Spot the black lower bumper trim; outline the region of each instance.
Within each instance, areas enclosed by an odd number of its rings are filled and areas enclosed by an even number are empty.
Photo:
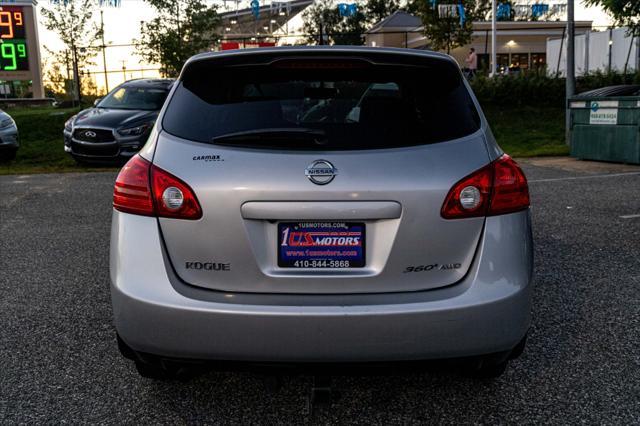
[[[210,360],[165,357],[136,351],[130,347],[117,335],[118,344],[121,354],[126,358],[141,363],[157,366],[164,366],[168,365],[186,367],[191,367],[201,370],[227,372],[249,372],[267,374],[298,375],[342,375],[346,376],[395,374],[410,373],[414,374],[421,371],[454,370],[471,366],[500,364],[510,358],[512,350],[505,351],[469,357],[450,358],[444,359],[355,362],[272,362],[246,361]]]

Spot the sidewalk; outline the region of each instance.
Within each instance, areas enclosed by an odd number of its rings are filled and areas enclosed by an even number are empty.
[[[517,158],[516,161],[520,164],[559,170],[560,171],[583,174],[592,174],[596,175],[605,174],[631,173],[640,172],[640,165],[623,164],[594,161],[580,160],[575,158],[562,156],[564,157],[546,157],[524,158]]]

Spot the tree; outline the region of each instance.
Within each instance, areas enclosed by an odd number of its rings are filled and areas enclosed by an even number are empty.
[[[47,56],[43,58],[42,67],[44,73],[45,91],[48,97],[52,97],[59,99],[73,100],[73,88],[68,87],[69,82],[72,81],[71,76],[71,70],[70,55],[68,50],[54,51],[44,46],[44,48],[47,52]]]
[[[400,7],[400,0],[367,0],[364,6],[365,13],[367,20],[373,23],[376,23],[381,21],[398,10]]]
[[[73,72],[78,100],[82,91],[79,70],[95,64],[91,61],[99,48],[93,45],[101,35],[100,29],[93,21],[93,15],[97,8],[97,0],[59,0],[51,2],[50,7],[42,7],[43,25],[59,37],[66,49],[54,53],[58,63],[70,62],[73,67]],[[61,61],[62,57],[69,58],[69,61]]]
[[[316,2],[311,6],[307,8],[303,14],[303,31],[307,36],[308,43],[348,45],[362,45],[364,41],[363,36],[366,29],[365,26],[366,18],[360,7],[353,15],[346,17],[341,16],[336,3],[332,0],[321,0]]]
[[[99,92],[95,79],[96,74],[92,74],[88,72],[83,72],[85,73],[81,73],[82,85],[84,89],[84,95],[94,99],[99,97],[103,93]]]
[[[47,49],[50,53],[51,56],[43,59],[42,67],[45,71],[44,78],[44,88],[47,97],[57,98],[61,98],[65,96],[65,86],[67,79],[64,70],[64,65],[58,61],[49,49]]]
[[[611,16],[612,16],[616,24],[620,26],[625,26],[629,29],[629,33],[634,36],[640,36],[640,1],[636,0],[586,0],[586,4],[589,6],[600,6]]]
[[[462,20],[459,11],[459,4],[439,4],[436,2],[421,0],[415,0],[410,8],[416,12],[421,18],[423,22],[425,35],[429,41],[430,47],[435,50],[444,50],[449,54],[451,50],[465,45],[470,42],[473,30],[472,25],[474,21],[486,19],[485,18],[490,8],[490,0],[464,0],[461,4],[464,10],[464,17]]]
[[[160,64],[160,74],[169,77],[176,77],[180,72],[186,60],[195,54],[210,50],[218,39],[218,35],[213,30],[221,23],[216,6],[208,6],[204,0],[144,0],[156,9],[157,17],[150,21],[141,23],[141,38],[137,41],[137,51],[147,62]]]

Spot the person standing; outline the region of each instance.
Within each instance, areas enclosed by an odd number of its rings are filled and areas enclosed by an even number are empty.
[[[478,60],[477,55],[475,51],[475,48],[471,47],[469,52],[465,61],[468,71],[469,78],[473,78],[475,75],[477,71],[478,65]]]

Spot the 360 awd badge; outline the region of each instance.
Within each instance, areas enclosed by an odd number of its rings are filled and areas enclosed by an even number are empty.
[[[417,272],[425,272],[437,270],[449,270],[460,269],[462,265],[459,263],[454,263],[440,264],[434,263],[436,264],[419,265],[413,266],[409,266],[405,268],[404,273]]]

